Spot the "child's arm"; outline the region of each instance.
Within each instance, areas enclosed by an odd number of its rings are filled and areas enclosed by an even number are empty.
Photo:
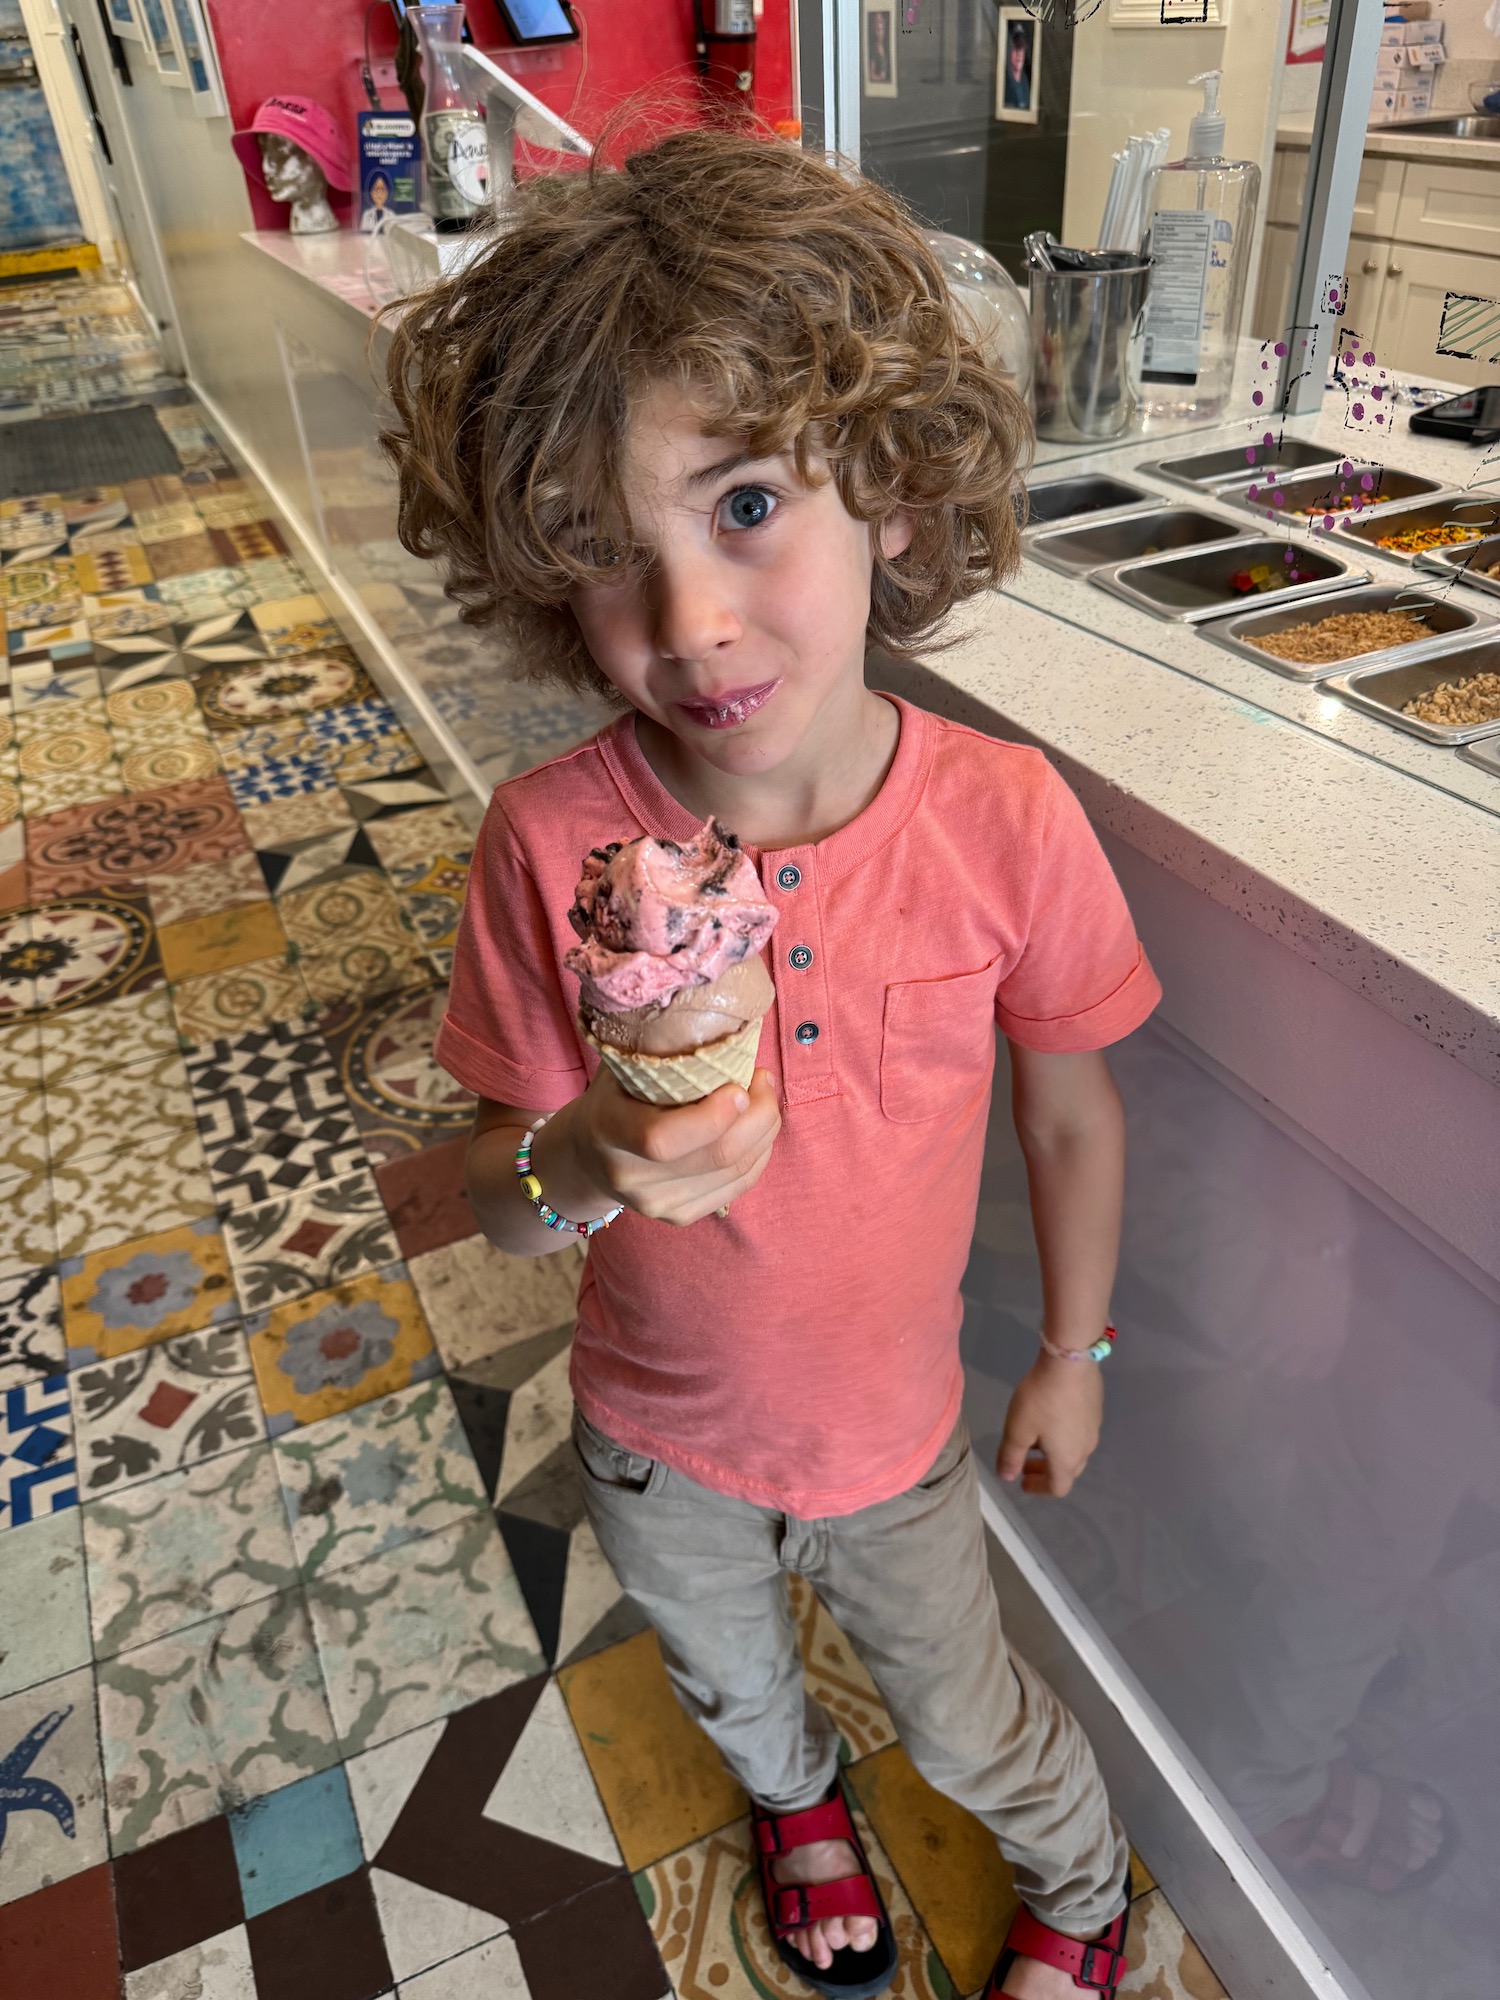
[[[747,1093],[727,1084],[696,1104],[664,1109],[631,1099],[602,1065],[588,1089],[548,1120],[533,1144],[533,1168],[550,1206],[573,1221],[590,1220],[621,1203],[650,1218],[686,1225],[732,1203],[760,1179],[781,1123],[769,1073],[757,1071]],[[466,1160],[468,1195],[483,1234],[512,1255],[542,1255],[576,1241],[574,1234],[550,1231],[521,1192],[514,1164],[517,1147],[536,1117],[518,1108],[481,1099]]]
[[[1124,1122],[1120,1101],[1102,1053],[1042,1054],[1011,1043],[1013,1116],[1027,1167],[1031,1209],[1042,1274],[1044,1333],[1056,1346],[1083,1350],[1098,1340],[1106,1324],[1118,1252],[1124,1176]],[[1001,1478],[1021,1481],[1025,1492],[1067,1494],[1097,1445],[1103,1406],[1102,1379],[1096,1363],[1057,1360],[1043,1352],[1013,1393],[997,1463]],[[1039,1447],[1046,1462],[1027,1463],[1027,1453]]]

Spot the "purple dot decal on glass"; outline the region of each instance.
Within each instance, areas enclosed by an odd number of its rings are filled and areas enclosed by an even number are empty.
[[[1290,549],[1284,550],[1284,561],[1288,564],[1292,564],[1294,560],[1294,552]]]
[[[1359,421],[1363,420],[1365,413],[1364,404],[1357,402],[1351,406],[1351,413],[1355,420]]]
[[[1263,393],[1258,390],[1252,393],[1252,402],[1254,406],[1259,407],[1263,404],[1264,398]]]
[[[1272,433],[1268,432],[1263,434],[1262,443],[1267,447],[1274,447],[1274,438]]]
[[[1253,500],[1258,497],[1260,489],[1257,484],[1250,484],[1246,490],[1246,495],[1247,499]]]
[[[1322,525],[1325,530],[1331,530],[1334,525],[1334,516],[1331,514],[1325,514],[1323,518]]]
[[[1275,491],[1272,496],[1273,502],[1277,507],[1285,507],[1285,496],[1283,492],[1279,491]]]
[[[1360,484],[1363,491],[1367,493],[1373,491],[1374,485],[1374,477],[1371,473],[1366,473],[1361,476]]]
[[[1384,391],[1382,385],[1375,385],[1371,390],[1372,398],[1377,401],[1382,400]]]
[[[1369,366],[1373,366],[1375,362],[1375,356],[1372,352],[1366,351],[1362,358],[1365,365]]]
[[[1347,477],[1353,473],[1353,465],[1351,461],[1345,460],[1340,467],[1340,476]]]
[[[1285,342],[1277,342],[1274,347],[1274,354],[1279,357],[1284,357],[1288,351]]]

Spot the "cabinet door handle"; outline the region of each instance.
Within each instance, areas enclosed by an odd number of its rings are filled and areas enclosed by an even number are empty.
[[[1393,263],[1387,266],[1387,275],[1393,277],[1398,277],[1403,275],[1403,269],[1398,264]]]
[[[1375,273],[1379,268],[1378,259],[1366,259],[1361,266],[1363,274],[1367,275]]]

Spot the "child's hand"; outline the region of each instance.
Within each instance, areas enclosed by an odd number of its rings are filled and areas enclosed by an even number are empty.
[[[1043,1354],[1017,1385],[1011,1399],[997,1461],[998,1476],[1009,1482],[1020,1479],[1023,1492],[1061,1497],[1069,1492],[1098,1444],[1103,1407],[1103,1387],[1100,1368],[1096,1364],[1061,1361]]]
[[[767,1165],[781,1122],[770,1073],[758,1069],[747,1092],[726,1084],[695,1104],[668,1108],[647,1105],[629,1096],[603,1065],[579,1105],[578,1141],[593,1177],[619,1201],[644,1216],[683,1226],[725,1207],[754,1186]]]

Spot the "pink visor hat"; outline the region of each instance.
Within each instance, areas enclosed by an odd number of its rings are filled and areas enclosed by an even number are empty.
[[[263,184],[263,169],[257,135],[267,133],[281,134],[303,149],[318,164],[331,188],[347,191],[353,187],[351,161],[345,137],[331,114],[320,103],[296,94],[282,92],[262,102],[248,130],[234,133],[232,143],[244,169],[253,179]]]

